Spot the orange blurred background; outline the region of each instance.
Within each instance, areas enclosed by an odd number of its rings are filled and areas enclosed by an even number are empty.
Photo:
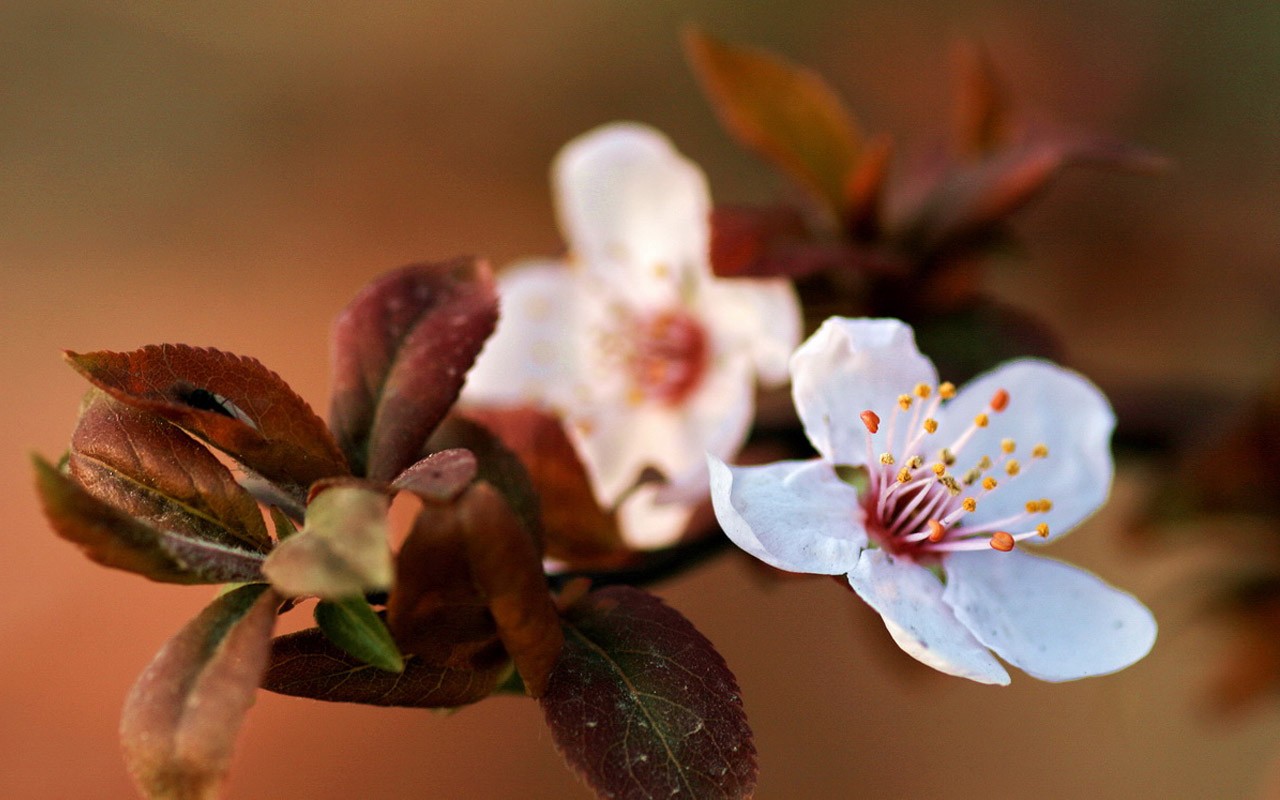
[[[768,47],[823,71],[873,130],[894,132],[905,151],[925,152],[944,131],[950,84],[949,45],[962,35],[982,40],[1032,118],[1125,138],[1169,155],[1178,167],[1160,179],[1073,172],[1020,222],[1027,258],[993,266],[991,292],[1044,317],[1062,334],[1075,364],[1108,387],[1205,386],[1232,398],[1248,395],[1275,369],[1280,331],[1280,6],[1259,0],[1233,4],[1086,1],[1069,5],[992,2],[632,3],[333,3],[99,4],[73,0],[6,0],[0,11],[0,397],[0,469],[11,503],[0,575],[0,798],[130,798],[116,739],[119,706],[133,679],[164,641],[211,597],[209,588],[165,586],[97,567],[52,535],[36,508],[27,453],[57,456],[69,438],[84,383],[59,361],[58,350],[131,349],[148,343],[187,342],[258,356],[322,411],[327,407],[327,324],[359,286],[383,270],[411,261],[478,251],[499,262],[560,248],[545,177],[551,156],[568,139],[606,120],[634,119],[657,125],[707,170],[717,200],[756,203],[790,193],[722,134],[680,56],[679,28],[694,20],[721,37]],[[1191,624],[1178,600],[1185,563],[1134,548],[1120,536],[1127,515],[1160,471],[1124,469],[1111,507],[1055,550],[1146,599],[1164,625],[1151,657],[1119,675],[1054,687],[1020,675],[1005,690],[927,675],[893,653],[879,620],[827,580],[766,585],[734,557],[658,589],[718,646],[739,678],[761,756],[760,798],[901,797],[1197,798],[1262,796],[1280,750],[1280,710],[1271,706],[1229,723],[1207,719],[1199,692],[1223,633]],[[503,697],[447,716],[307,702],[263,693],[248,720],[231,777],[230,798],[568,798],[589,796],[558,760],[535,703]]]

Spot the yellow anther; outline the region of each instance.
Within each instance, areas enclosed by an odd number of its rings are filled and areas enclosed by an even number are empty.
[[[895,462],[893,455],[887,452],[880,455],[879,460],[882,465],[890,466],[894,464]]]
[[[906,463],[906,466],[910,469],[914,470],[919,468],[923,465],[924,461],[923,457],[916,455],[909,458]]]
[[[1001,440],[1000,445],[1002,451],[1006,454],[1012,454],[1016,448],[1016,442],[1012,439],[1006,438]]]
[[[914,394],[921,399],[926,399],[931,395],[932,391],[928,384],[920,383],[914,387]]]
[[[990,541],[990,546],[994,549],[1003,552],[1008,552],[1014,549],[1014,539],[1010,533],[1003,531],[997,531],[992,534]]]
[[[1049,534],[1049,527],[1047,523],[1041,523],[1036,526],[1036,531],[1039,536],[1043,538],[1047,538]]]
[[[984,428],[988,426],[989,422],[989,418],[987,414],[981,413],[974,417],[974,425],[980,428]]]
[[[1011,477],[1018,475],[1020,471],[1020,463],[1016,460],[1009,460],[1005,466],[1005,472]]]
[[[931,467],[934,474],[938,476],[942,476],[946,471],[946,465],[940,462],[935,464]]]
[[[1052,510],[1054,504],[1049,499],[1043,498],[1038,502],[1039,512],[1046,513]]]
[[[945,534],[945,528],[939,520],[935,519],[928,520],[929,533],[928,540],[935,543],[941,541]]]
[[[939,481],[948,491],[951,496],[957,496],[962,492],[962,488],[952,475],[943,475],[939,477]]]
[[[910,409],[912,402],[912,397],[907,394],[902,394],[897,398],[898,405],[901,410],[905,411]]]
[[[931,418],[926,418],[923,423],[923,428],[927,433],[932,434],[936,432],[938,427],[937,421]]]
[[[1010,398],[1009,393],[1001,387],[993,396],[990,402],[991,409],[996,412],[1003,412],[1008,405]]]
[[[910,482],[911,476],[909,470],[904,466],[896,475],[896,479],[898,483],[903,484]]]
[[[938,391],[941,398],[945,400],[949,400],[955,397],[956,393],[956,386],[950,382],[944,382],[938,387]]]
[[[966,472],[962,480],[967,485],[971,485],[979,480],[982,475],[981,471],[975,468]]]
[[[1032,451],[1032,456],[1035,458],[1046,458],[1049,454],[1048,446],[1042,443],[1035,446]]]
[[[989,456],[983,455],[977,464],[977,468],[984,471],[992,467],[992,461]]]
[[[940,452],[939,457],[940,461],[948,466],[954,465],[956,461],[955,455],[947,448],[943,448]]]
[[[985,490],[990,491],[994,489],[998,485],[996,480],[989,476],[982,480],[982,485]]]
[[[1030,500],[1025,503],[1025,507],[1026,513],[1031,514],[1037,513],[1039,510],[1039,502],[1035,500]]]
[[[975,498],[969,497],[962,502],[962,508],[967,512],[972,512],[976,510],[977,506],[977,502]]]
[[[860,414],[860,418],[869,433],[874,434],[878,432],[880,420],[879,416],[874,412],[870,410],[865,410]]]

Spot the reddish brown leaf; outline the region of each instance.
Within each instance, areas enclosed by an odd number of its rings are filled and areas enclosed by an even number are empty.
[[[446,502],[457,498],[476,477],[478,465],[474,454],[463,448],[454,448],[434,453],[420,460],[402,472],[392,483],[392,487],[399,490],[407,490],[425,499]]]
[[[496,623],[474,581],[465,541],[466,531],[458,509],[460,501],[447,503],[426,501],[395,560],[396,578],[387,606],[388,626],[401,651],[419,657],[424,664],[468,671],[487,671],[507,660],[498,637]]]
[[[957,82],[954,127],[957,153],[965,157],[980,157],[996,150],[1010,140],[1013,130],[1007,91],[998,78],[995,68],[986,49],[976,42],[963,42],[955,47],[953,58],[957,65],[958,83]]]
[[[803,217],[794,209],[785,205],[760,208],[732,206],[716,206],[711,213],[711,264],[716,275],[720,277],[760,276],[760,266],[778,247],[807,240],[809,236]]]
[[[313,628],[276,638],[272,643],[270,664],[262,680],[261,687],[276,693],[327,701],[421,708],[451,708],[476,702],[491,694],[510,667],[503,659],[483,670],[455,669],[429,664],[417,657],[406,656],[403,673],[392,673],[367,664],[348,654],[328,640],[318,628]]]
[[[497,321],[497,298],[491,270],[485,261],[460,257],[452,261],[408,266],[383,276],[365,288],[337,318],[333,335],[335,389],[331,412],[333,428],[357,475],[388,482],[422,455],[424,442],[457,399],[467,372]]]
[[[159,345],[125,353],[103,351],[85,354],[65,353],[68,362],[95,385],[119,401],[160,416],[188,430],[237,459],[249,469],[290,490],[295,497],[305,496],[306,487],[320,478],[349,473],[342,455],[322,421],[280,377],[255,360],[217,350],[178,345]]]
[[[370,487],[363,482],[348,479],[314,494],[307,508],[305,523],[301,531],[279,543],[264,562],[263,571],[277,591],[286,597],[316,596],[329,600],[341,600],[390,589],[393,571],[388,539],[387,513],[391,498],[379,487]]]
[[[1033,200],[1065,166],[1087,165],[1141,172],[1153,172],[1164,168],[1166,161],[1144,151],[1109,141],[1057,139],[1034,142],[1009,149],[975,164],[958,166],[945,176],[907,226],[906,238],[917,242],[922,252],[933,253],[958,242],[964,242],[983,235]]]
[[[45,514],[58,535],[78,546],[92,560],[105,566],[136,573],[156,581],[189,584],[261,581],[262,554],[155,528],[96,498],[40,457],[33,457],[37,484]]]
[[[560,654],[563,638],[558,612],[550,595],[541,564],[541,555],[533,540],[498,492],[487,483],[477,483],[463,496],[459,511],[471,573],[477,587],[486,600],[504,647],[513,660],[530,695],[537,698],[545,691],[548,677]]]
[[[755,752],[735,678],[712,646],[685,618],[652,596],[632,587],[614,586],[593,593],[566,613],[566,639],[563,653],[541,702],[554,739],[563,756],[601,797],[638,799],[678,795],[699,798],[744,798],[752,795],[756,782]]]
[[[146,520],[156,527],[215,543],[265,552],[272,547],[260,509],[253,497],[237,483],[229,470],[208,450],[172,424],[159,417],[124,404],[94,389],[85,402],[72,440],[68,466],[70,474],[87,492],[128,514]]]
[[[266,666],[279,599],[263,584],[239,587],[217,599],[163,647],[129,692],[121,719],[121,736],[127,766],[145,795],[156,800],[200,800],[216,798],[231,760],[235,740]]]
[[[528,407],[467,408],[466,414],[497,436],[503,444],[519,457],[540,500],[542,509],[541,528],[546,555],[572,565],[597,564],[626,552],[614,515],[600,508],[592,491],[587,474],[558,419],[551,415]]]
[[[818,74],[766,52],[725,43],[695,29],[687,29],[684,38],[686,55],[727,131],[742,144],[772,162],[807,189],[836,217],[844,207],[844,182],[857,160],[861,144],[856,123],[837,95]]]
[[[846,201],[846,208],[843,221],[845,231],[856,241],[869,242],[877,240],[883,234],[883,205],[892,151],[892,142],[886,135],[870,140],[854,169],[848,173],[844,189]]]

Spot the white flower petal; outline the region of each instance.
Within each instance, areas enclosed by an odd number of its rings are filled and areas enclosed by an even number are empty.
[[[1088,572],[1060,562],[1016,550],[1008,553],[982,552],[951,554],[946,560],[947,586],[942,597],[976,637],[1007,661],[1042,681],[1062,681],[1110,673],[1127,667],[1146,655],[1155,641],[1157,625],[1149,610],[1131,595],[1114,588]]]
[[[748,355],[744,351],[722,354],[710,365],[702,383],[679,411],[682,421],[680,439],[664,447],[654,462],[671,482],[684,485],[705,482],[705,455],[709,453],[723,460],[729,460],[738,453],[748,434],[755,410],[755,389]]]
[[[803,461],[786,461],[760,467],[731,467],[709,455],[710,491],[715,514],[724,532],[738,547],[767,564],[791,572],[835,575],[848,572],[857,561],[859,551],[866,546],[866,534],[855,490],[838,479],[828,463],[821,460]]]
[[[787,382],[789,360],[800,339],[802,324],[799,302],[790,281],[774,279],[741,279],[709,280],[700,299],[702,315],[721,348],[749,353],[761,383],[770,386]]]
[[[676,419],[672,415],[651,413],[644,408],[633,409],[624,404],[605,404],[591,406],[574,406],[567,410],[564,422],[565,432],[583,463],[597,500],[604,507],[611,508],[635,485],[645,468],[651,465],[654,452],[671,443],[680,441]]]
[[[676,151],[667,138],[653,128],[633,123],[617,123],[598,128],[571,141],[558,156],[552,170],[560,220],[571,249],[582,268],[617,287],[619,296],[632,298],[639,307],[670,304],[709,277],[709,227],[710,195],[702,171]]]
[[[936,386],[937,375],[932,363],[918,352],[911,327],[892,319],[850,319],[835,317],[829,319],[793,354],[791,365],[793,398],[807,436],[821,455],[837,464],[861,465],[867,462],[866,430],[859,416],[868,409],[881,416],[880,431],[874,438],[876,453],[900,449],[891,445],[906,441],[908,422],[892,419],[899,395],[910,392],[918,382]],[[892,444],[889,439],[891,429],[895,435]]]
[[[850,584],[863,600],[881,615],[893,639],[905,652],[934,669],[982,683],[1007,685],[1010,679],[1006,671],[943,601],[943,586],[931,572],[907,559],[893,557],[882,550],[865,550],[854,569],[848,575]]]
[[[556,406],[561,387],[567,386],[576,367],[572,346],[575,335],[573,310],[577,299],[577,286],[572,274],[562,262],[530,261],[508,267],[499,277],[499,320],[494,333],[485,344],[475,364],[467,375],[464,396],[467,400],[485,403],[529,403],[546,406]]]
[[[618,507],[617,516],[623,539],[632,548],[643,550],[660,548],[676,543],[686,529],[695,506],[684,502],[664,502],[662,497],[664,486],[660,484],[644,484],[627,496]]]
[[[1006,518],[1023,510],[1027,501],[1048,498],[1053,504],[1051,512],[1035,514],[1026,521],[1024,531],[1042,522],[1049,524],[1051,539],[1071,529],[1104,503],[1109,493],[1113,475],[1110,440],[1116,419],[1103,393],[1080,374],[1045,361],[1025,359],[1009,362],[965,385],[955,399],[943,409],[939,431],[931,441],[941,448],[964,430],[978,413],[989,412],[990,426],[978,430],[962,451],[955,470],[960,474],[984,454],[1000,458],[1000,440],[1007,438],[1015,441],[1016,449],[1012,457],[1020,462],[1022,472],[1012,479],[998,471],[993,474],[1001,485],[978,501],[978,509],[964,521],[967,526]],[[990,414],[989,402],[999,388],[1009,392],[1007,411]],[[1041,460],[1030,457],[1036,444],[1047,444],[1049,456]]]

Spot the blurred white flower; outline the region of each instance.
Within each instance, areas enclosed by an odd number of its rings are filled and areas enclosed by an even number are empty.
[[[802,319],[793,289],[785,279],[715,279],[709,266],[709,194],[703,174],[653,128],[623,122],[599,128],[567,144],[553,164],[553,180],[559,218],[570,252],[565,260],[528,261],[511,266],[500,277],[501,316],[498,327],[469,375],[463,399],[473,403],[535,405],[558,413],[589,476],[597,500],[606,508],[618,508],[624,536],[633,546],[652,547],[668,543],[683,531],[694,501],[707,495],[706,452],[727,460],[742,446],[753,418],[756,382],[774,386],[787,381],[787,359],[799,340]],[[659,471],[668,482],[635,486],[647,467]]]

